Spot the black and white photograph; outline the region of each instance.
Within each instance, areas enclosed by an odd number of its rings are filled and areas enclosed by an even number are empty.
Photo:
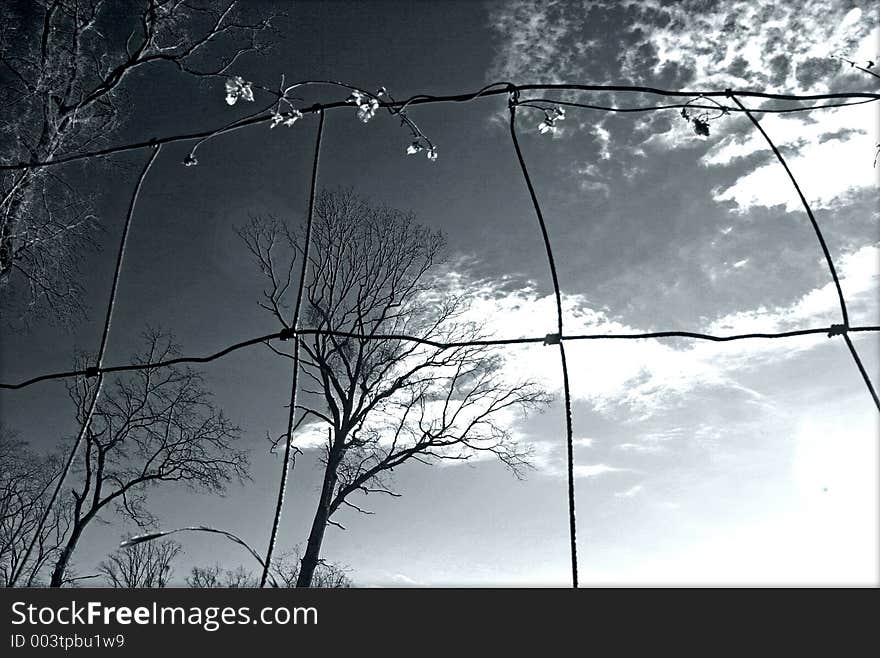
[[[878,512],[880,344],[880,8],[868,0],[1,0],[0,28],[0,585],[46,597],[60,587],[74,608],[118,590],[143,590],[141,601],[174,601],[188,590],[279,590],[544,590],[587,589],[877,588],[880,572]],[[33,635],[47,618],[6,607],[12,648],[113,646],[127,632],[70,627],[67,636]],[[104,608],[103,624],[128,623]]]

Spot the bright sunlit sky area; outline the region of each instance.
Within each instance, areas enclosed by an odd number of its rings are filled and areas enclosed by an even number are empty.
[[[579,569],[581,585],[878,584],[878,412],[841,337],[816,336],[718,343],[680,338],[567,343],[573,405]],[[765,142],[742,113],[713,118],[704,137],[676,109],[647,113],[611,113],[570,107],[554,133],[539,134],[540,112],[521,108],[517,118],[521,143],[548,226],[562,287],[566,334],[677,330],[724,334],[823,327],[840,322],[838,298],[820,248],[797,194]],[[880,90],[879,80],[829,56],[878,61],[880,19],[876,3],[851,1],[538,1],[528,2],[282,2],[265,6],[285,9],[274,53],[239,61],[232,72],[267,87],[302,79],[337,79],[373,90],[383,85],[395,96],[465,93],[494,81],[639,85],[702,91],[730,88],[792,93]],[[200,147],[198,167],[182,167],[188,144],[164,147],[142,192],[123,272],[106,364],[127,362],[147,324],[173,330],[185,353],[208,354],[234,342],[278,330],[257,304],[263,281],[232,229],[257,214],[301,221],[306,210],[316,119],[310,114],[290,128],[261,125],[217,138]],[[407,464],[393,473],[397,498],[371,496],[364,502],[376,514],[338,513],[346,531],[328,528],[323,558],[347,565],[359,586],[566,586],[570,583],[564,421],[558,349],[537,343],[503,351],[511,378],[528,373],[555,396],[545,413],[507,419],[519,440],[533,448],[533,469],[520,481],[490,458],[432,466]],[[379,203],[408,211],[449,237],[443,285],[472,296],[471,315],[494,337],[540,336],[556,330],[555,302],[539,229],[508,133],[506,95],[466,103],[413,106],[408,114],[438,147],[438,161],[405,154],[409,134],[385,114],[363,125],[348,108],[327,113],[319,188],[349,187]],[[838,270],[852,326],[880,324],[880,233],[875,155],[879,140],[877,103],[803,113],[754,113],[787,159],[817,217]],[[257,346],[204,367],[216,403],[240,426],[253,458],[253,482],[213,498],[171,486],[156,490],[151,507],[163,527],[204,524],[228,529],[262,548],[269,534],[280,463],[264,438],[285,429],[290,363]],[[105,245],[83,268],[92,313],[72,331],[47,325],[2,339],[3,381],[69,368],[74,347],[95,350],[124,212],[145,153],[117,155],[120,167],[83,180],[99,193]],[[157,68],[131,89],[133,116],[120,140],[138,139],[221,125],[253,109],[223,103],[223,80],[194,82]],[[76,430],[63,383],[47,383],[0,395],[2,420],[39,450],[63,444]],[[291,478],[279,547],[305,542],[320,484],[317,444],[307,430],[296,441],[306,450]],[[185,553],[174,568],[180,584],[192,565],[253,566],[240,548],[210,536],[180,535]],[[132,528],[107,515],[107,524],[89,527],[74,563],[86,575]],[[669,102],[646,94],[522,93],[526,97],[633,106]],[[880,379],[877,333],[851,334],[875,387]],[[302,106],[345,99],[341,90],[316,88],[303,92]]]

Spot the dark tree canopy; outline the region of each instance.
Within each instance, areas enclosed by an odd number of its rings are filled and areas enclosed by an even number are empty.
[[[43,456],[32,452],[24,442],[16,440],[13,434],[6,430],[0,430],[0,586],[11,586],[17,582],[26,586],[41,584],[40,576],[44,568],[55,560],[71,524],[71,507],[66,501],[51,510],[46,523],[41,526],[40,521],[48,505],[50,489],[60,470],[60,461],[54,456]],[[30,557],[26,558],[28,545],[36,539]]]
[[[257,38],[271,30],[271,16],[255,16],[254,7],[234,1],[218,2],[206,0],[142,0],[135,2],[112,2],[105,0],[22,0],[0,3],[0,105],[4,118],[0,125],[0,163],[10,164],[51,161],[59,156],[101,146],[120,131],[130,110],[128,99],[132,73],[164,66],[171,74],[198,77],[222,75],[241,55],[263,49]],[[35,168],[0,173],[0,304],[6,324],[42,316],[67,322],[83,313],[82,286],[78,267],[83,254],[96,245],[101,222],[97,216],[95,198],[78,184],[88,173],[80,167],[58,170]]]
[[[163,588],[168,586],[173,575],[172,561],[182,552],[182,546],[173,539],[156,542],[148,542],[120,548],[109,555],[99,566],[99,573],[103,575],[108,585],[115,588]]]
[[[118,378],[101,399],[86,430],[84,445],[76,462],[76,477],[72,492],[72,527],[53,571],[52,585],[60,585],[73,552],[86,527],[105,510],[113,510],[145,529],[156,522],[147,505],[148,489],[169,482],[178,482],[197,490],[222,493],[229,482],[248,478],[249,454],[236,445],[241,431],[214,406],[201,374],[189,368],[168,367],[162,368],[148,367]],[[143,335],[147,347],[134,357],[134,362],[145,364],[171,358],[180,352],[170,335],[154,330]],[[79,378],[69,385],[68,391],[75,408],[77,422],[85,425],[92,394],[93,379]]]
[[[194,588],[254,588],[259,586],[259,578],[242,566],[232,569],[227,569],[218,564],[206,567],[194,566],[186,580],[188,586]],[[300,571],[302,555],[299,549],[295,548],[274,558],[270,572],[271,577],[269,581],[271,585],[283,588],[291,588],[296,587]],[[322,560],[315,570],[312,581],[312,587],[329,588],[349,588],[354,586],[344,566]]]

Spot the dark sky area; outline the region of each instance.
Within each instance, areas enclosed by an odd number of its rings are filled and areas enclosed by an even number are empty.
[[[713,345],[680,341],[577,344],[570,348],[574,400],[581,565],[584,582],[877,582],[877,415],[843,344],[823,338]],[[676,110],[647,114],[611,114],[571,108],[556,135],[539,135],[540,111],[519,110],[520,139],[550,228],[571,332],[682,329],[697,331],[782,330],[837,322],[834,294],[813,232],[786,179],[760,174],[773,158],[742,115],[713,121],[710,138],[697,137]],[[493,80],[641,84],[693,89],[749,88],[791,91],[876,90],[878,80],[818,64],[834,46],[876,56],[878,11],[867,3],[739,3],[529,2],[266,2],[265,10],[283,9],[272,53],[239,61],[231,73],[269,87],[304,79],[334,79],[373,90],[383,85],[396,97],[474,91]],[[105,364],[128,362],[146,326],[170,328],[186,353],[209,354],[231,343],[279,329],[256,304],[263,282],[233,229],[255,215],[273,215],[295,224],[305,216],[317,118],[310,114],[290,128],[261,125],[214,138],[198,148],[198,167],[181,165],[192,144],[164,146],[145,183],[133,222]],[[438,160],[405,155],[409,134],[385,114],[363,125],[349,108],[327,113],[319,178],[320,188],[350,187],[382,204],[414,212],[422,223],[445,230],[449,241],[448,277],[473,292],[477,308],[497,336],[541,335],[555,329],[549,274],[538,228],[507,130],[506,95],[471,102],[411,107],[409,115],[438,147]],[[394,475],[401,499],[370,500],[375,516],[342,515],[347,531],[328,529],[325,557],[351,566],[353,580],[362,585],[564,585],[568,577],[564,450],[557,356],[547,348],[533,346],[510,351],[511,368],[543,377],[558,399],[547,412],[518,423],[517,432],[539,449],[536,469],[520,482],[494,462],[432,467],[409,465]],[[877,169],[871,170],[878,121],[873,104],[803,115],[759,115],[783,146],[796,174],[802,176],[839,267],[855,324],[878,324],[878,250]],[[242,428],[253,458],[253,482],[213,498],[166,486],[150,498],[163,527],[205,524],[229,529],[261,548],[267,539],[280,462],[266,450],[265,433],[284,429],[290,365],[260,347],[230,355],[204,368],[218,405]],[[71,331],[45,324],[3,336],[0,375],[5,382],[70,367],[73,348],[96,349],[119,233],[144,151],[113,157],[114,166],[69,167],[72,178],[97,195],[103,227],[102,252],[87,255],[83,269],[91,315]],[[114,143],[218,126],[252,111],[268,98],[226,106],[221,78],[196,82],[158,66],[130,79],[131,118]],[[40,450],[64,443],[76,429],[62,383],[47,383],[0,395],[2,420]],[[315,450],[308,450],[293,475],[279,545],[289,548],[305,540],[320,480]],[[194,535],[181,538],[186,553],[175,569],[182,579],[193,564],[250,565],[236,546]],[[90,528],[74,562],[87,573],[131,529],[114,522]],[[302,92],[301,106],[345,99],[341,89],[313,86]],[[868,334],[853,338],[873,376],[878,372],[878,340]],[[617,95],[600,100],[630,106],[657,102],[646,95]]]

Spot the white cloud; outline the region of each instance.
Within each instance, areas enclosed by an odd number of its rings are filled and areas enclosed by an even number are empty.
[[[619,450],[626,452],[641,454],[657,454],[668,451],[671,445],[686,436],[683,428],[673,428],[662,431],[640,433],[633,441],[621,443],[615,446]]]
[[[810,291],[788,306],[771,310],[763,307],[757,309],[729,314],[714,320],[707,328],[708,333],[727,334],[788,331],[809,326],[826,326],[840,322],[840,310],[835,285],[830,281],[823,286]],[[841,282],[851,319],[851,324],[875,324],[878,320],[878,307],[877,292],[880,287],[880,246],[866,246],[840,258],[837,265]],[[791,346],[800,345],[804,350],[817,341],[809,340],[805,342],[797,341]],[[817,267],[825,267],[824,261],[817,260]]]
[[[391,575],[390,580],[393,586],[404,587],[421,587],[425,586],[424,584],[416,580],[415,580],[404,574],[398,573]]]
[[[695,340],[684,344],[655,339],[633,340],[583,340],[566,343],[573,400],[589,404],[595,413],[618,413],[624,409],[630,421],[643,420],[686,404],[697,394],[729,397],[734,395],[759,408],[772,406],[760,394],[743,384],[745,373],[793,357],[828,341],[824,334],[793,339],[740,341],[734,346]],[[495,338],[539,337],[556,331],[555,297],[540,294],[530,285],[515,287],[511,279],[471,281],[465,270],[450,271],[443,278],[451,293],[468,291],[472,306],[461,320],[482,323],[486,335]],[[702,330],[713,334],[772,332],[809,327],[823,327],[839,321],[839,309],[833,283],[829,283],[778,309],[759,308],[730,314],[707,321]],[[839,260],[839,274],[848,301],[853,324],[874,324],[880,321],[878,305],[880,246],[869,246],[846,255]],[[511,346],[502,350],[504,380],[514,382],[530,377],[558,396],[561,391],[561,370],[556,347],[537,344]],[[582,295],[563,295],[566,334],[594,334],[639,333],[643,330],[614,320],[604,312],[593,309]],[[499,424],[511,429],[514,438],[532,447],[534,465],[544,474],[564,475],[562,444],[526,435],[520,414],[511,412],[498,416]],[[616,446],[621,453],[648,455],[665,453],[681,439],[701,441],[700,429],[675,427],[661,431],[636,434]],[[295,444],[304,449],[322,447],[326,440],[326,426],[311,423],[298,432]],[[622,469],[601,463],[577,465],[577,477],[589,478]],[[582,436],[575,438],[575,447],[596,448],[595,438]],[[474,460],[492,457],[486,453],[475,453]],[[388,420],[380,417],[375,422],[377,428]]]
[[[573,470],[575,478],[591,478],[607,473],[625,470],[600,463],[599,464],[583,465],[575,465]]]
[[[672,550],[660,548],[638,559],[612,564],[600,571],[582,570],[583,582],[623,584],[807,585],[876,586],[880,577],[878,562],[878,455],[875,418],[869,413],[855,420],[851,414],[829,414],[825,411],[805,414],[794,437],[795,456],[790,465],[790,477],[778,476],[776,494],[758,516],[687,523],[684,536],[671,542]],[[681,503],[657,503],[659,520],[667,519],[669,529],[679,526],[698,502],[684,499]]]
[[[749,369],[756,364],[791,358],[828,340],[823,334],[796,339],[739,342],[734,350],[706,341],[694,341],[683,348],[659,339],[575,341],[567,343],[572,398],[590,403],[597,412],[609,411],[621,406],[643,418],[676,404],[697,390],[728,391],[760,404],[762,397],[739,381],[743,368]],[[512,291],[483,282],[472,289],[470,318],[484,323],[488,335],[500,338],[543,335],[555,331],[555,301],[552,295],[539,295],[531,286]],[[708,321],[702,331],[713,334],[769,332],[824,326],[840,322],[838,300],[831,281],[785,306],[771,309],[761,308],[733,313]],[[838,259],[839,274],[849,307],[852,324],[877,324],[880,246],[868,246]],[[553,391],[560,392],[561,368],[554,348],[535,344],[505,349],[507,374],[512,380],[526,373]],[[567,335],[588,334],[639,333],[644,330],[618,322],[589,306],[589,301],[581,295],[563,295],[564,319]],[[825,265],[817,260],[817,268]]]
[[[877,13],[819,0],[790,3],[748,0],[688,1],[673,3],[584,0],[577,2],[525,0],[493,4],[488,21],[498,36],[496,55],[487,78],[523,82],[585,82],[611,84],[629,80],[636,84],[695,89],[749,88],[770,92],[825,92],[834,87],[858,87],[871,79],[829,56],[839,53],[862,62],[877,58],[876,45],[880,39]],[[875,175],[870,166],[877,134],[862,133],[821,144],[810,138],[799,156],[792,159],[792,167],[805,184],[810,200],[824,206],[849,188],[871,185]],[[793,209],[798,201],[777,164],[760,168],[719,193],[722,200],[733,200],[743,208],[782,203]],[[668,131],[651,135],[642,145],[662,150],[698,147],[704,143],[684,120],[676,120]],[[850,113],[823,111],[813,113],[820,131],[829,122],[876,132],[877,114],[874,103]],[[708,164],[724,164],[767,147],[752,134],[745,143],[733,136],[723,139],[704,162]],[[571,123],[592,134],[598,143],[599,162],[619,156],[603,117],[590,113],[590,121],[578,123],[576,113]],[[763,119],[772,138],[788,145],[787,132],[801,139],[813,129],[809,119],[783,119],[777,116]],[[730,116],[712,122],[712,141],[727,134],[736,123]],[[586,189],[602,191],[601,182],[592,177],[585,182]],[[614,99],[622,104],[632,104],[633,98],[617,93]],[[597,24],[620,26],[616,29],[596,29]],[[855,162],[866,162],[868,167],[854,167]],[[627,151],[639,145],[625,144]]]
[[[860,105],[852,107],[821,111],[822,115],[814,114],[815,121],[775,114],[765,115],[760,123],[780,149],[812,208],[827,208],[849,190],[877,186],[877,172],[872,165],[876,144],[880,142],[877,112],[875,105]],[[754,206],[784,205],[788,211],[802,210],[802,206],[794,188],[783,168],[773,156],[769,160],[738,179],[726,188],[715,190],[714,195],[717,201],[733,201],[742,212]],[[755,130],[750,130],[744,140],[739,134],[731,134],[718,141],[702,159],[703,165],[729,165],[744,157],[761,152],[770,154],[766,140]],[[785,148],[796,149],[796,155],[787,154]]]
[[[618,492],[615,493],[615,497],[622,498],[632,498],[638,495],[644,490],[644,485],[638,484],[624,491]]]
[[[723,88],[733,81],[758,82],[777,88],[797,88],[799,80],[811,82],[800,68],[814,59],[824,59],[836,51],[868,59],[877,53],[863,47],[878,22],[873,12],[867,13],[823,0],[808,0],[793,4],[748,0],[719,0],[710,4],[694,1],[663,3],[645,1],[595,0],[568,1],[552,0],[522,0],[492,4],[488,21],[498,36],[498,48],[490,75],[497,78],[532,81],[555,81],[587,78],[602,81],[601,74],[643,81],[659,75],[672,63],[689,66],[700,85],[716,83]],[[617,71],[601,67],[609,58],[616,58]],[[604,25],[620,25],[619,30],[594,28],[604,19]],[[633,35],[626,48],[620,48],[621,37]],[[816,80],[815,85],[827,84],[827,80]],[[785,55],[787,66],[777,58]]]
[[[661,446],[641,443],[627,442],[616,445],[617,448],[623,450],[638,453],[657,453],[662,452],[664,448]]]

